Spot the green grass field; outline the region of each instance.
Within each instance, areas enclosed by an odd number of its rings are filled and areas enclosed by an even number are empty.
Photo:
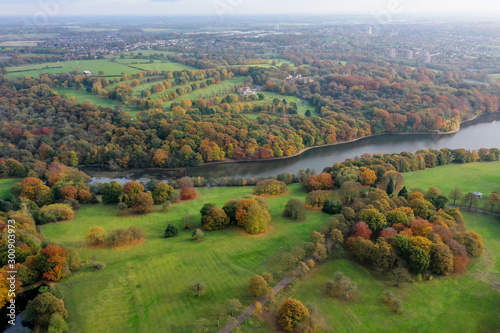
[[[13,186],[16,183],[21,181],[23,179],[16,178],[13,178],[9,179],[0,179],[0,199],[2,199],[10,193],[9,190],[9,188]]]
[[[78,99],[78,103],[82,103],[87,100],[96,105],[104,107],[109,107],[114,109],[117,106],[121,106],[125,112],[129,112],[133,117],[139,111],[128,106],[129,105],[124,105],[119,103],[115,100],[110,99],[101,97],[93,94],[89,94],[82,90],[73,89],[67,88],[61,88],[55,87],[54,90],[58,91],[59,95],[65,95],[69,98],[74,97]]]
[[[286,295],[316,306],[323,321],[321,332],[491,332],[500,331],[497,308],[500,303],[500,293],[485,282],[488,278],[488,274],[500,276],[500,218],[482,214],[463,212],[464,217],[467,222],[467,228],[482,235],[486,250],[481,257],[472,261],[464,275],[435,278],[431,281],[423,281],[397,288],[378,278],[361,265],[345,259],[329,261],[316,267],[305,280],[298,279]],[[358,299],[347,303],[326,296],[324,290],[326,281],[333,278],[333,274],[340,270],[358,284]],[[389,288],[396,296],[402,299],[405,312],[401,315],[391,313],[382,302],[383,292]]]
[[[405,173],[403,175],[405,179],[405,184],[408,190],[412,188],[418,187],[426,190],[432,186],[439,188],[444,195],[448,195],[452,188],[456,186],[460,188],[464,193],[473,192],[479,192],[483,193],[483,199],[480,200],[479,207],[484,208],[485,198],[494,191],[500,192],[500,162],[478,162],[476,163],[469,163],[460,165],[456,164],[447,165],[415,172]]]
[[[267,271],[277,274],[280,266],[283,252],[309,239],[311,232],[319,228],[326,220],[328,216],[320,212],[308,212],[307,221],[303,223],[289,222],[280,216],[287,199],[294,197],[304,199],[300,184],[290,186],[289,195],[268,199],[273,220],[271,229],[267,234],[250,237],[238,228],[231,228],[223,231],[208,233],[205,239],[198,243],[190,240],[190,232],[182,231],[176,238],[164,239],[162,235],[168,223],[173,223],[181,227],[183,214],[189,212],[199,219],[199,210],[205,202],[216,202],[220,208],[226,200],[252,192],[250,187],[200,189],[198,198],[191,201],[174,204],[171,211],[163,214],[156,212],[145,216],[117,217],[117,207],[100,205],[83,207],[72,221],[40,227],[44,236],[64,246],[75,247],[83,259],[95,256],[106,264],[106,269],[92,274],[87,268],[74,276],[65,279],[60,282],[66,306],[70,313],[69,321],[70,331],[95,332],[154,332],[160,327],[166,332],[192,332],[192,322],[201,316],[210,319],[213,323],[211,310],[215,304],[223,304],[227,298],[237,298],[247,305],[252,301],[247,295],[246,287],[251,276]],[[146,234],[146,242],[132,249],[88,249],[83,243],[87,230],[94,225],[99,225],[108,230],[116,228],[126,228],[133,225],[142,228]],[[188,286],[198,280],[203,280],[208,286],[208,293],[199,300],[190,294]],[[260,328],[250,326],[247,332],[259,332]],[[268,331],[263,327],[261,332]]]

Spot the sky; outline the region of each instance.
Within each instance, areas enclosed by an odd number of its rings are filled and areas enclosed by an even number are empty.
[[[442,12],[482,12],[487,13],[500,12],[500,0],[478,0],[474,1],[454,0],[21,0],[17,1],[7,0],[0,0],[0,16],[22,15],[31,16],[46,16],[50,17],[76,15],[150,15],[160,16],[191,15],[219,16],[224,15],[253,15],[257,14],[276,15],[303,15],[326,14],[362,14],[395,16],[399,14]]]

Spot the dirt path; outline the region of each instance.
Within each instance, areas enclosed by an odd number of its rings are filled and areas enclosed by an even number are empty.
[[[470,212],[471,211],[478,212],[491,215],[500,217],[500,213],[494,212],[492,212],[485,210],[477,208],[471,208]],[[448,205],[448,207],[457,208],[459,208],[465,211],[469,211],[469,208],[465,206],[453,205]]]
[[[253,315],[255,308],[257,302],[260,302],[263,307],[270,299],[265,295],[259,298],[246,308],[238,315],[235,318],[237,322],[232,322],[227,324],[219,330],[218,329],[217,333],[229,333],[237,327],[241,325],[244,321],[248,319]],[[281,291],[299,276],[297,267],[295,270],[294,278],[288,275],[276,284],[273,288],[276,294],[277,294]],[[304,260],[304,263],[313,258],[311,257]]]

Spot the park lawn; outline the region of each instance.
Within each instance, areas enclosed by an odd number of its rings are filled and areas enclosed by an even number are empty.
[[[64,73],[76,70],[80,72],[87,70],[97,75],[98,71],[103,71],[105,76],[121,76],[122,73],[129,74],[134,74],[141,71],[116,62],[112,62],[106,59],[96,59],[92,60],[79,60],[60,62],[56,62],[37,64],[32,64],[14,67],[7,67],[7,77],[25,76],[38,77],[40,73]]]
[[[448,195],[453,187],[458,186],[465,194],[469,192],[479,192],[483,193],[483,199],[480,200],[479,207],[483,208],[487,196],[495,191],[500,192],[500,162],[475,162],[477,163],[457,164],[451,164],[414,172],[404,173],[405,185],[408,190],[417,187],[426,190],[432,186],[439,188],[444,195]]]
[[[156,212],[141,216],[117,217],[117,206],[87,205],[77,212],[75,219],[71,221],[41,226],[43,236],[65,247],[74,247],[83,259],[95,256],[107,265],[102,271],[91,273],[87,267],[75,275],[64,279],[59,284],[62,290],[66,306],[70,314],[68,321],[71,331],[90,332],[151,332],[161,330],[167,332],[192,332],[194,320],[204,316],[213,323],[212,310],[215,305],[222,304],[229,298],[238,298],[245,306],[252,302],[246,291],[248,281],[253,275],[268,271],[275,274],[275,280],[279,279],[283,253],[309,239],[312,231],[317,230],[329,218],[326,214],[316,211],[307,213],[307,221],[302,223],[291,222],[281,217],[282,209],[289,198],[305,199],[300,184],[289,185],[290,193],[284,196],[268,198],[272,220],[270,231],[264,235],[250,236],[235,226],[223,231],[207,233],[205,239],[199,242],[192,241],[190,237],[191,232],[181,231],[177,237],[165,239],[161,236],[169,222],[181,228],[183,215],[189,211],[199,221],[199,209],[207,202],[214,202],[220,207],[229,199],[251,193],[252,187],[224,188],[206,188],[198,189],[199,196],[194,200],[174,204],[168,213]],[[88,228],[98,224],[108,230],[138,226],[145,231],[146,241],[137,247],[126,249],[91,249],[84,246],[84,241]],[[199,299],[191,295],[188,287],[198,280],[204,281],[208,287],[207,294]]]
[[[418,282],[397,288],[378,278],[363,266],[346,259],[328,261],[317,266],[305,280],[298,279],[285,295],[301,300],[305,304],[312,304],[318,309],[320,318],[324,318],[320,332],[376,332],[380,331],[393,332],[495,332],[500,330],[497,308],[500,303],[500,292],[481,280],[487,278],[485,272],[500,277],[500,218],[479,213],[464,212],[464,217],[467,222],[467,228],[482,235],[486,250],[481,257],[471,261],[465,274],[460,276],[436,277],[431,281]],[[325,281],[332,279],[336,271],[341,271],[358,284],[358,299],[346,303],[324,295]],[[404,313],[400,315],[390,312],[382,302],[383,292],[387,288],[403,301]]]
[[[19,178],[11,178],[7,179],[0,179],[0,200],[4,198],[10,193],[9,190],[14,184],[21,181],[23,179]]]
[[[153,63],[149,63],[149,59],[136,59],[130,58],[132,59],[116,59],[116,63],[118,63],[126,66],[130,66],[134,67],[139,68],[144,71],[149,70],[155,70],[160,72],[164,71],[168,71],[175,72],[173,71],[194,70],[198,70],[191,66],[186,65],[168,60],[153,60]]]
[[[206,98],[210,98],[216,96],[223,96],[234,93],[233,87],[243,82],[246,79],[243,77],[235,77],[231,79],[223,81],[219,84],[214,84],[210,85],[203,89],[198,89],[190,93],[179,96],[177,99],[170,101],[166,102],[164,105],[167,110],[170,110],[170,105],[174,102],[178,102],[189,99],[191,100],[195,100],[201,97]],[[178,86],[172,87],[173,88],[177,89]]]
[[[318,115],[315,110],[315,107],[312,106],[309,101],[305,100],[301,100],[301,99],[295,96],[281,95],[277,93],[273,92],[264,91],[262,92],[265,96],[264,100],[246,101],[242,103],[260,104],[258,105],[267,104],[273,104],[273,98],[277,98],[281,100],[286,99],[288,103],[292,102],[296,103],[298,108],[297,112],[301,115],[305,115],[306,110],[310,110],[313,115]]]
[[[92,94],[88,94],[87,91],[68,88],[62,88],[56,87],[52,89],[55,90],[61,95],[65,95],[69,98],[74,97],[78,99],[78,103],[82,103],[87,100],[88,100],[93,104],[104,107],[109,107],[113,109],[118,106],[121,106],[125,112],[128,112],[135,115],[138,110],[132,108],[127,105],[122,104],[114,100],[102,97]]]

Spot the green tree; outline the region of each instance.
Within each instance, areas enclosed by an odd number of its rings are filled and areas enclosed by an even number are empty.
[[[207,287],[205,283],[201,281],[191,284],[190,289],[194,296],[200,297],[203,296],[206,292]]]
[[[341,202],[332,198],[329,198],[325,200],[322,210],[324,212],[333,215],[342,213],[341,212],[343,207]]]
[[[305,219],[305,208],[303,203],[298,199],[289,199],[283,211],[282,215],[285,217],[296,220],[301,221]]]
[[[233,298],[226,301],[226,308],[227,310],[230,314],[232,316],[239,311],[242,307],[242,306],[241,302],[237,299]]]
[[[103,184],[101,191],[102,193],[102,200],[104,204],[118,203],[121,195],[123,194],[122,186],[115,181],[111,181],[113,182]]]
[[[390,197],[394,191],[394,182],[392,178],[390,178],[387,186],[386,192]]]
[[[384,214],[380,213],[378,210],[374,209],[367,209],[360,215],[360,219],[366,223],[371,229],[375,231],[378,230],[383,229],[387,224],[386,218]]]
[[[495,206],[500,206],[500,196],[498,193],[494,192],[495,193],[490,194],[487,199],[486,202],[486,207],[484,208],[488,207],[490,208],[490,212],[492,212]]]
[[[463,200],[461,199],[465,196],[464,195],[461,189],[457,187],[454,187],[450,192],[448,196],[452,201],[453,199],[453,205],[455,205],[457,200]]]
[[[470,211],[472,207],[477,208],[477,207],[479,200],[478,198],[474,193],[470,192],[465,195],[463,200],[463,204],[468,207],[469,211]]]
[[[271,218],[269,214],[266,209],[257,204],[253,204],[248,210],[247,215],[247,222],[245,226],[246,231],[251,234],[256,234],[266,232],[268,226],[271,221]]]
[[[399,190],[398,197],[405,197],[405,199],[408,195],[408,191],[406,187],[407,186],[403,186],[403,188],[401,190],[400,192]]]
[[[334,275],[333,281],[331,280],[326,282],[326,292],[328,296],[334,297],[338,297],[347,300],[351,298],[356,293],[357,289],[357,284],[349,279],[344,273],[340,272],[336,272]]]
[[[410,249],[410,254],[409,256],[411,270],[412,269],[415,273],[419,273],[425,270],[429,267],[430,261],[430,257],[428,253],[426,252],[421,248],[417,246],[412,246]]]
[[[165,238],[174,237],[178,235],[179,230],[177,226],[173,224],[168,224],[168,225],[164,233],[164,236]]]

